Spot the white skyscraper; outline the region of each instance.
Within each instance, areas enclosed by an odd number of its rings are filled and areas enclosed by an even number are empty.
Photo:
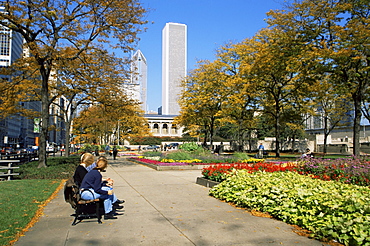
[[[132,76],[133,92],[133,98],[141,102],[141,107],[145,114],[146,111],[147,113],[147,63],[146,59],[140,50],[137,50],[133,56],[132,59],[133,63],[132,64],[132,70],[133,74]]]
[[[185,24],[173,23],[166,23],[166,24],[162,32],[162,115],[178,115],[180,110],[178,102],[180,92],[181,92],[180,82],[186,76],[187,64],[186,62],[187,58],[187,27]]]
[[[22,54],[23,45],[23,39],[21,35],[21,34],[14,32],[6,27],[0,25],[0,66],[5,67],[10,66],[15,60],[20,58]],[[5,12],[5,7],[0,7],[0,12]]]

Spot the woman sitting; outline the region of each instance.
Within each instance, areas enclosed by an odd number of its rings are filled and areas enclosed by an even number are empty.
[[[73,176],[74,181],[78,187],[80,187],[83,179],[88,172],[89,171],[88,168],[91,167],[94,162],[94,157],[92,154],[88,153],[83,153],[85,154],[81,155],[81,162],[79,166],[77,167]]]
[[[302,154],[302,158],[309,157],[313,157],[313,155],[309,148],[307,148],[305,153]]]
[[[81,198],[85,200],[102,199],[104,200],[104,206],[105,212],[104,219],[118,219],[114,216],[115,214],[113,208],[113,204],[118,201],[113,193],[113,189],[106,190],[103,187],[103,182],[101,172],[107,168],[108,164],[107,160],[100,157],[96,164],[96,167],[85,175],[80,188],[81,190]]]
[[[102,180],[103,186],[102,184],[102,189],[107,191],[113,189],[113,183],[114,183],[113,179],[109,178]],[[120,200],[116,198],[115,194],[113,194],[113,208],[116,209],[121,209],[124,207],[119,205],[125,202],[124,200]],[[102,156],[100,156],[97,161],[98,162],[101,160],[105,162],[108,162],[106,157]],[[94,163],[90,166],[91,170],[96,166],[96,163]]]

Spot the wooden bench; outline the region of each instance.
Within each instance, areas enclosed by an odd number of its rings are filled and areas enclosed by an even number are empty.
[[[79,223],[84,219],[87,219],[96,217],[98,221],[99,225],[100,224],[102,223],[101,219],[104,212],[100,210],[105,208],[104,207],[103,201],[98,198],[90,200],[85,200],[77,196],[76,198],[76,202],[75,215],[74,213],[75,218],[72,224],[73,226]],[[82,192],[87,191],[91,192],[92,191],[86,190]],[[80,192],[78,191],[74,190],[76,191],[74,192]]]
[[[14,173],[13,170],[20,168],[18,167],[11,166],[15,163],[19,163],[21,161],[17,160],[0,160],[0,177],[7,177],[7,180],[11,180],[11,177],[17,175],[19,175],[19,173]],[[6,170],[6,172],[1,172],[1,170]]]
[[[98,221],[98,225],[102,223],[101,218],[104,213],[99,210],[104,207],[103,203],[101,207],[100,203],[103,202],[99,199],[90,200],[86,200],[80,199],[77,203],[77,207],[74,214],[75,218],[72,224],[72,226],[76,225],[82,221],[83,219],[87,219],[96,217]],[[95,206],[95,210],[93,213],[92,211],[88,212],[86,206]]]
[[[326,153],[320,152],[313,152],[311,153],[312,157],[317,157],[321,158],[325,157]]]

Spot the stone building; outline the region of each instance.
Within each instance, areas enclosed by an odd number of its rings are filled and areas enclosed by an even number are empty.
[[[146,114],[145,117],[147,119],[151,133],[154,135],[152,136],[161,137],[181,137],[183,133],[184,129],[184,127],[180,127],[174,124],[173,125],[174,118],[177,115],[164,115]]]

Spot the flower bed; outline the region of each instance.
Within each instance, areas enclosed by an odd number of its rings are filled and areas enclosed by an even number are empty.
[[[161,159],[163,160],[159,161],[159,156],[153,157],[148,157],[139,156],[135,157],[130,158],[144,163],[146,163],[161,166],[177,166],[184,165],[182,166],[193,165],[208,165],[206,166],[213,165],[235,165],[233,164],[213,163],[205,163],[198,159],[186,160]],[[260,159],[252,159],[254,158],[247,160],[243,160],[238,164],[242,165],[248,163],[256,163],[262,161],[264,161]]]
[[[352,184],[363,186],[370,186],[370,162],[360,158],[342,159],[331,160],[329,159],[323,159],[307,158],[301,162],[297,171],[298,173],[311,176],[311,177],[324,180],[333,180],[338,181],[343,183]]]
[[[252,172],[248,170],[234,170],[233,175],[228,176],[228,179],[210,189],[210,195],[222,200],[233,203],[241,207],[245,207],[268,213],[274,217],[288,223],[300,226],[311,231],[316,238],[323,239],[335,240],[346,245],[370,245],[370,188],[364,187],[332,181],[325,181],[313,178],[293,172],[266,172],[260,171]]]
[[[127,153],[118,153],[118,156],[135,156],[139,155],[136,153],[131,152]]]
[[[297,164],[290,162],[271,162],[267,163],[263,162],[258,162],[256,163],[244,163],[226,164],[222,164],[214,165],[207,167],[203,168],[202,173],[203,177],[217,182],[221,182],[226,179],[228,174],[234,170],[238,170],[243,169],[249,172],[263,171],[267,172],[288,171],[295,171],[297,168]]]
[[[184,166],[203,165],[209,165],[209,164],[197,162],[187,160],[181,161],[176,161],[170,162],[172,161],[167,159],[167,160],[168,161],[164,162],[157,160],[147,158],[139,157],[132,157],[131,159],[144,163],[160,166]]]
[[[201,163],[191,163],[177,162],[167,163],[156,160],[146,158],[134,157],[130,157],[129,160],[149,167],[154,169],[158,171],[173,170],[200,170],[205,167],[209,166],[209,164]]]
[[[351,159],[337,159],[337,160],[309,158],[298,162],[289,162],[285,163],[281,162],[268,162],[270,163],[261,162],[249,164],[238,163],[234,164],[219,164],[204,168],[202,171],[202,175],[206,178],[214,181],[221,182],[227,178],[227,174],[234,170],[244,169],[250,172],[260,171],[271,172],[281,172],[290,171],[309,176],[316,179],[326,180],[327,181],[331,180],[349,184],[353,184],[363,186],[370,186],[370,162],[360,159],[355,158]]]

